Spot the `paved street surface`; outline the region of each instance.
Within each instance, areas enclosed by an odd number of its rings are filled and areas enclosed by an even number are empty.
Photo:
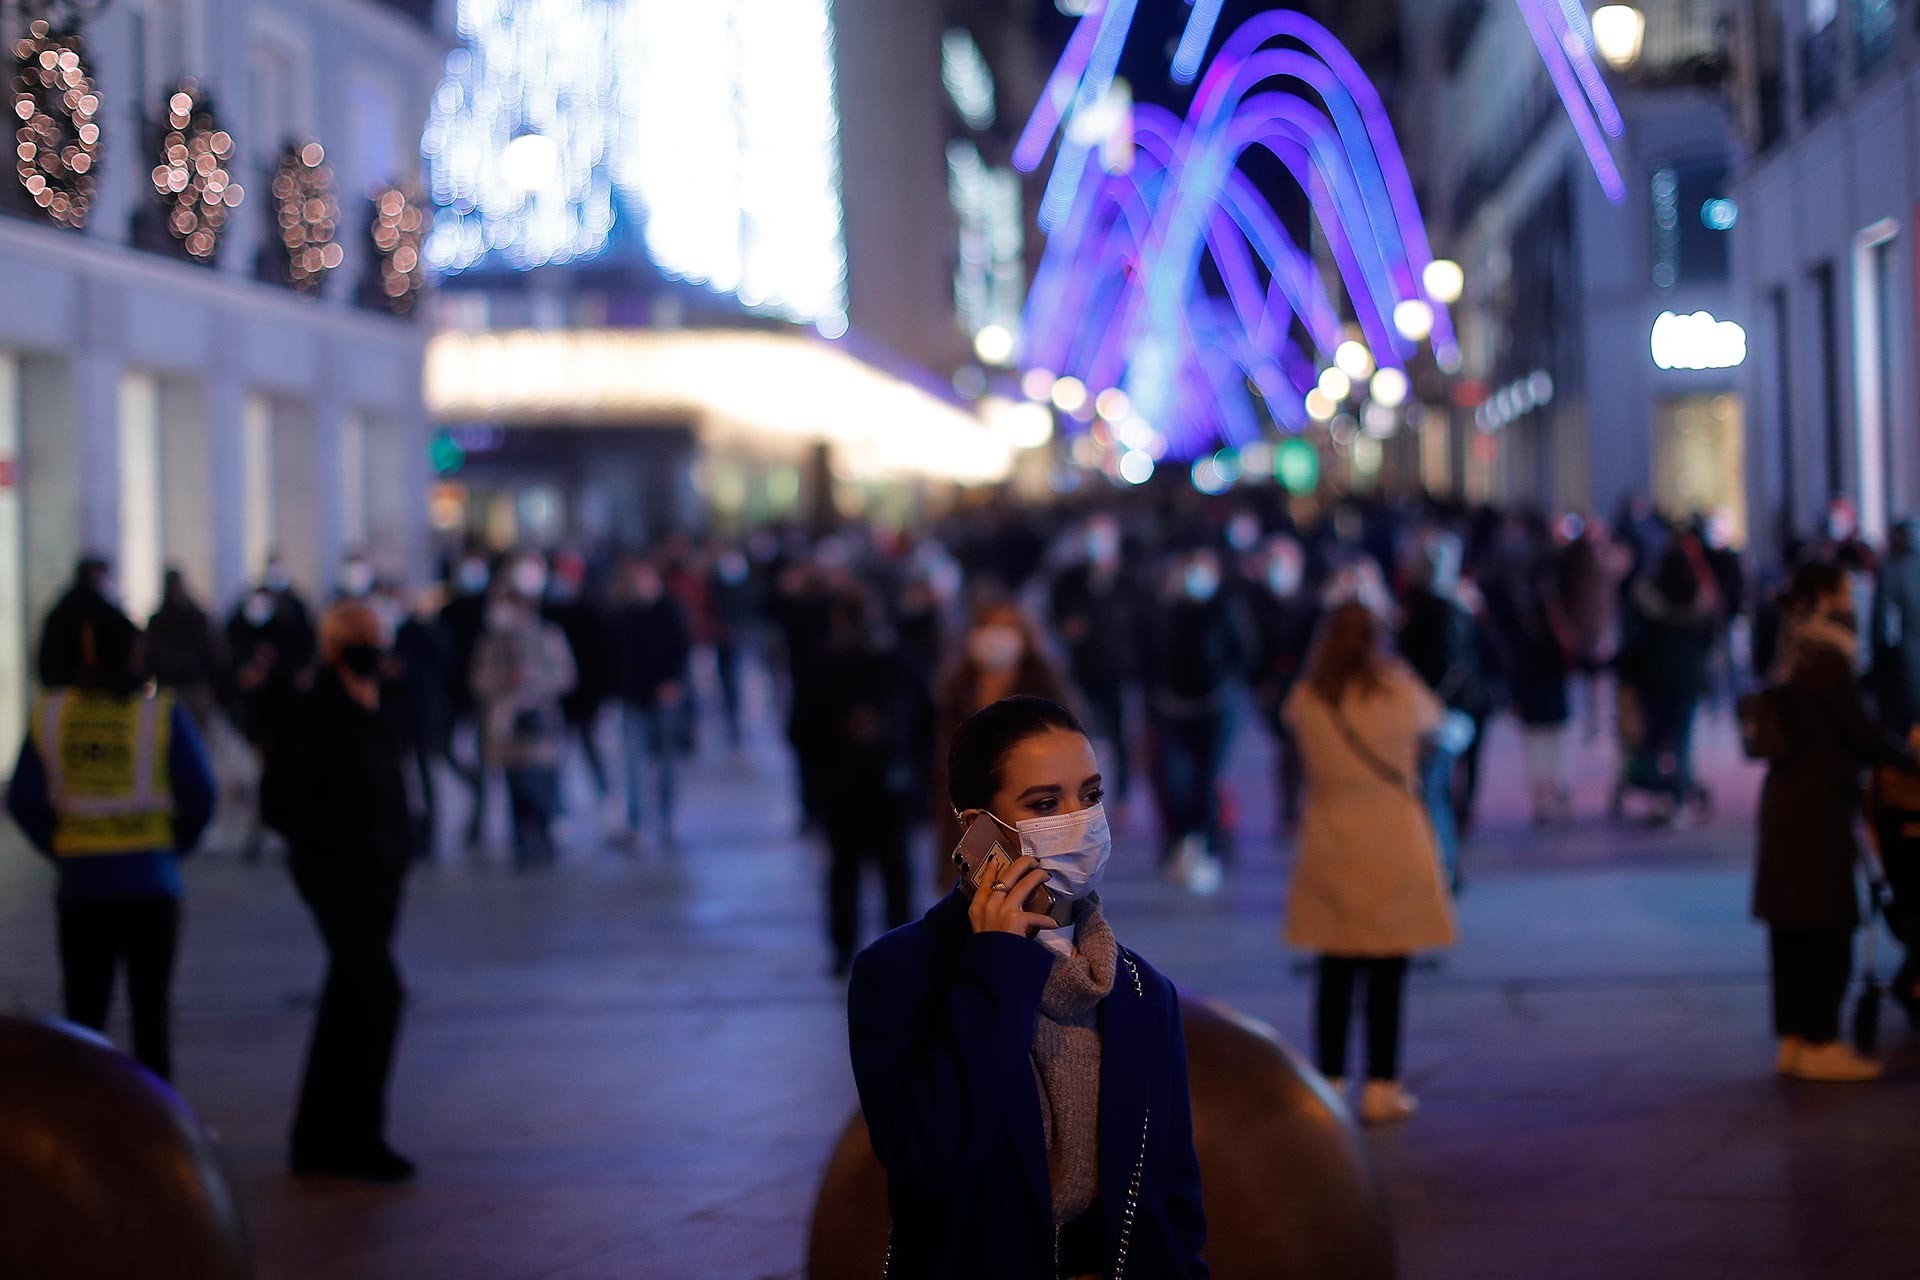
[[[556,873],[524,879],[449,851],[411,887],[401,956],[412,998],[394,1094],[394,1142],[424,1165],[419,1184],[396,1192],[291,1180],[283,1171],[283,1136],[320,968],[320,949],[281,869],[211,852],[191,868],[176,1039],[182,1092],[221,1136],[251,1217],[266,1280],[576,1280],[800,1277],[815,1174],[853,1104],[840,988],[825,976],[816,854],[797,840],[785,761],[765,734],[748,756],[703,758],[684,798],[684,853],[619,856],[578,824]],[[1581,754],[1579,825],[1538,835],[1525,822],[1516,736],[1502,729],[1491,744],[1485,822],[1473,843],[1460,949],[1413,979],[1409,1079],[1427,1105],[1412,1125],[1368,1138],[1395,1209],[1406,1277],[1848,1277],[1920,1275],[1920,1043],[1892,1016],[1892,1078],[1868,1087],[1789,1085],[1771,1076],[1762,936],[1745,915],[1754,780],[1721,725],[1705,735],[1719,814],[1704,830],[1652,834],[1602,818],[1611,765],[1604,750]],[[1198,903],[1158,882],[1138,808],[1107,896],[1117,930],[1189,991],[1221,998],[1305,1044],[1309,977],[1276,942],[1285,859],[1270,836],[1266,742],[1249,732],[1236,769],[1244,804],[1241,862],[1220,899]],[[0,1004],[47,1011],[57,1006],[48,874],[9,837],[0,852]]]

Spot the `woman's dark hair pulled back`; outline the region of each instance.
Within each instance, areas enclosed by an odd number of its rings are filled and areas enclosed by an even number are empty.
[[[948,798],[955,812],[989,808],[1001,785],[1006,756],[1022,741],[1057,729],[1087,735],[1084,727],[1069,709],[1051,700],[1030,696],[1015,696],[998,700],[966,719],[955,732],[948,752]]]

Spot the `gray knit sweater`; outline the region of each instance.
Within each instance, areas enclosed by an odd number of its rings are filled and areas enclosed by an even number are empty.
[[[1074,954],[1057,958],[1042,994],[1032,1057],[1041,1099],[1055,1222],[1063,1225],[1089,1210],[1098,1195],[1098,1121],[1101,1057],[1096,1007],[1113,990],[1119,949],[1096,900],[1092,900],[1077,924]]]

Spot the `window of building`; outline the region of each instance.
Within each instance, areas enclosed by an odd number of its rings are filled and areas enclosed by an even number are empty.
[[[1877,540],[1886,531],[1889,503],[1892,385],[1894,355],[1892,337],[1898,224],[1890,218],[1864,230],[1855,237],[1853,267],[1855,405],[1860,524],[1866,537]]]
[[[1793,431],[1792,372],[1793,354],[1790,299],[1787,288],[1780,286],[1769,291],[1769,306],[1773,329],[1773,365],[1775,381],[1775,426],[1778,455],[1780,504],[1778,533],[1782,551],[1795,534],[1795,493],[1796,455]]]
[[[1786,25],[1784,7],[1786,0],[1768,0],[1756,7],[1753,50],[1757,116],[1752,122],[1758,131],[1758,148],[1764,151],[1776,144],[1784,137],[1786,125]]]
[[[1815,298],[1818,343],[1820,404],[1819,409],[1825,447],[1826,488],[1828,496],[1845,492],[1845,452],[1839,413],[1840,377],[1839,373],[1837,280],[1834,264],[1827,262],[1817,266],[1810,275]]]
[[[1840,25],[1837,20],[1839,0],[1807,0],[1805,34],[1801,46],[1802,107],[1805,115],[1810,118],[1820,113],[1832,102],[1837,90],[1840,55]]]
[[[1855,75],[1863,80],[1886,64],[1894,49],[1899,0],[1849,0],[1854,30]]]
[[[306,70],[300,56],[298,44],[277,34],[257,33],[248,53],[248,81],[252,126],[243,142],[251,147],[256,171],[270,171],[285,143],[308,128],[306,102]]]
[[[155,117],[161,109],[161,95],[171,89],[182,77],[195,72],[195,58],[188,52],[191,39],[190,18],[184,0],[141,0],[130,11],[132,33],[131,48],[132,65],[129,89],[142,119]]]
[[[393,88],[394,78],[363,67],[355,69],[348,77],[347,92],[349,146],[345,170],[339,170],[343,192],[356,195],[370,193],[384,184],[410,176],[410,165],[402,162],[403,152],[400,140],[400,113]]]

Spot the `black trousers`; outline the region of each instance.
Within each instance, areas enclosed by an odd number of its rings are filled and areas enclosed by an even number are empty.
[[[1357,980],[1365,979],[1368,1077],[1379,1082],[1399,1079],[1401,1030],[1405,982],[1409,965],[1407,957],[1362,958],[1324,955],[1319,959],[1316,1013],[1318,1068],[1329,1079],[1347,1077],[1348,1040]]]
[[[907,823],[903,815],[890,809],[886,812],[830,812],[824,820],[830,855],[828,879],[828,929],[837,964],[843,967],[852,961],[858,939],[862,871],[869,864],[876,866],[882,882],[885,925],[891,929],[911,921],[911,902]]]
[[[312,1035],[291,1137],[295,1152],[308,1157],[359,1156],[384,1141],[386,1096],[404,999],[399,973],[390,951],[401,898],[399,878],[390,876],[376,883],[301,883],[301,892],[317,924],[328,953],[328,966]]]
[[[1842,1008],[1852,973],[1853,947],[1851,931],[1794,929],[1776,927],[1769,929],[1775,1033],[1780,1037],[1797,1036],[1813,1044],[1825,1044],[1839,1038]]]
[[[63,976],[65,1017],[79,1025],[103,1032],[110,1012],[115,972],[124,962],[131,1013],[133,1057],[160,1079],[171,1079],[170,1024],[170,990],[175,962],[180,914],[180,902],[168,896],[148,895],[60,903],[58,909],[58,942]]]

